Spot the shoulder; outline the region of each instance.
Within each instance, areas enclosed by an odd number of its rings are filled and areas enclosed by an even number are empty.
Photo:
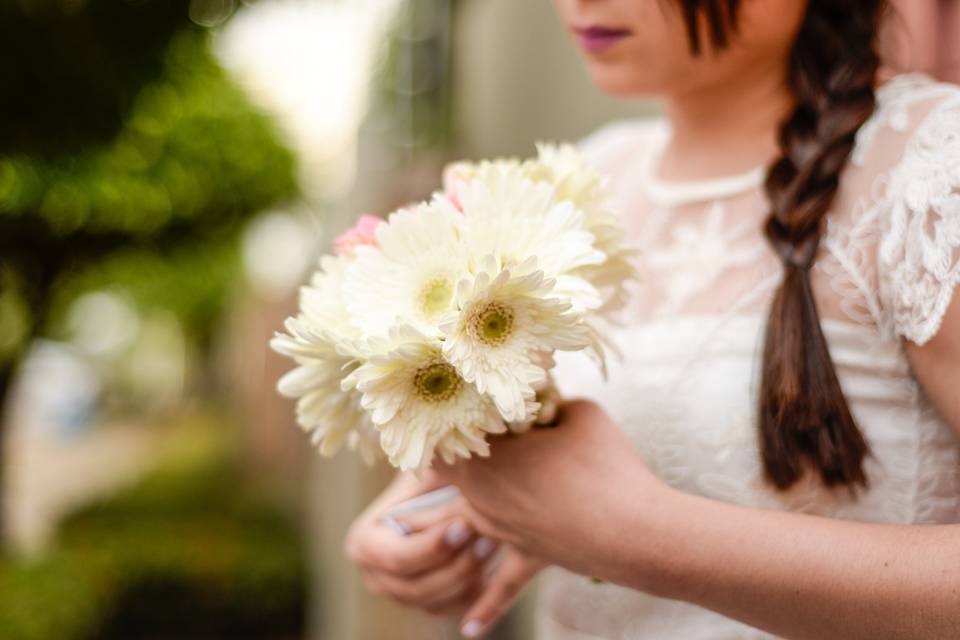
[[[930,144],[931,135],[953,134],[937,141],[933,146],[949,149],[960,143],[955,136],[960,127],[960,85],[936,81],[923,74],[914,73],[895,76],[877,89],[877,106],[875,112],[859,131],[851,161],[857,166],[876,164],[877,160],[887,160],[887,164],[895,166],[907,152],[921,144]]]
[[[667,129],[666,121],[662,118],[637,118],[614,120],[599,127],[577,141],[576,146],[590,164],[600,172],[615,178],[622,168],[640,161],[650,152],[654,143],[663,136]]]
[[[937,333],[960,278],[960,86],[934,81],[924,75],[912,74],[896,77],[878,90],[878,110],[860,132],[853,162],[876,175],[873,195],[877,200],[879,241],[876,254],[881,298],[891,316],[891,324],[896,333],[921,346]]]

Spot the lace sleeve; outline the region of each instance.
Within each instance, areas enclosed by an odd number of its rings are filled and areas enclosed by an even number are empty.
[[[889,175],[885,199],[889,210],[881,235],[877,258],[881,298],[895,332],[921,346],[937,333],[960,277],[960,87],[936,102],[909,137],[900,160]]]

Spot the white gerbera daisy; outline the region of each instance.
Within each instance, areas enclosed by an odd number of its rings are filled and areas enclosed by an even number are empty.
[[[606,255],[607,259],[600,264],[585,266],[577,272],[596,287],[604,301],[599,311],[606,312],[621,308],[629,297],[624,285],[638,278],[635,250],[625,243],[625,234],[617,215],[608,208],[608,180],[600,175],[573,146],[538,143],[538,159],[524,163],[524,171],[530,178],[543,180],[555,185],[557,199],[572,201],[584,214],[584,226],[596,238],[596,247]]]
[[[362,409],[359,393],[350,390],[342,391],[342,380],[360,365],[360,360],[347,342],[338,346],[332,333],[311,327],[302,314],[299,318],[289,318],[285,324],[288,334],[277,334],[271,342],[271,347],[277,352],[293,358],[298,366],[283,376],[278,383],[278,391],[286,397],[297,398],[296,413],[297,422],[311,437],[311,441],[321,454],[328,457],[335,455],[346,443],[350,449],[358,450],[366,462],[371,463],[381,455],[377,434],[368,414]]]
[[[360,329],[349,322],[343,295],[343,275],[349,259],[327,256],[321,260],[321,269],[314,274],[310,285],[301,289],[300,314],[285,321],[286,334],[277,333],[271,341],[271,349],[292,358],[298,366],[280,379],[278,389],[282,395],[297,399],[296,416],[298,424],[311,435],[311,440],[323,456],[332,456],[345,444],[358,451],[368,463],[381,455],[377,434],[367,414],[362,409],[357,392],[341,392],[341,383],[345,375],[360,364],[361,356],[354,343],[360,336]]]
[[[433,201],[393,213],[377,230],[378,247],[366,246],[356,248],[356,259],[347,270],[345,281],[346,305],[352,319],[366,335],[383,336],[399,321],[412,324],[425,333],[436,334],[435,321],[452,308],[455,284],[467,273],[467,255],[462,242],[459,228],[462,216],[446,198],[438,197]]]
[[[462,378],[454,367],[443,358],[439,341],[420,332],[410,326],[399,326],[391,330],[388,338],[374,339],[369,342],[372,352],[367,361],[351,373],[343,386],[355,388],[362,395],[361,404],[368,411],[381,436],[380,442],[391,463],[402,470],[419,470],[429,467],[436,453],[448,463],[452,463],[459,457],[468,458],[473,454],[489,456],[489,446],[485,435],[505,432],[506,427],[491,400]]]
[[[607,182],[571,144],[557,145],[545,143],[537,143],[538,159],[524,162],[525,170],[531,179],[548,181],[556,186],[558,199],[570,200],[580,208],[589,214],[601,208],[606,194]]]
[[[324,332],[330,335],[334,341],[350,341],[358,339],[362,334],[360,327],[350,321],[344,287],[346,272],[353,260],[347,257],[324,255],[320,261],[320,268],[312,275],[309,285],[300,288],[300,313],[299,317],[302,321],[304,330],[316,334]]]
[[[443,184],[443,192],[458,210],[462,210],[460,196],[462,189],[479,176],[481,172],[510,172],[523,169],[521,163],[518,159],[498,159],[494,160],[488,160],[478,163],[466,161],[460,161],[449,164],[444,168],[442,180]]]
[[[578,350],[591,346],[589,331],[569,302],[553,297],[554,281],[545,277],[534,257],[518,265],[504,267],[489,255],[478,275],[459,283],[457,289],[458,312],[451,313],[439,323],[444,334],[443,353],[466,381],[475,383],[480,393],[489,393],[504,419],[510,422],[522,422],[533,416],[538,408],[534,391],[547,381],[543,355],[558,350]]]
[[[536,256],[539,270],[555,281],[553,296],[568,298],[578,311],[600,307],[602,301],[595,287],[575,272],[579,269],[604,263],[606,255],[596,248],[594,235],[584,228],[583,213],[568,201],[557,202],[554,197],[554,189],[550,184],[528,180],[520,170],[506,163],[479,166],[475,179],[460,188],[459,194],[463,215],[463,238],[471,256],[476,263],[490,255],[496,256],[503,266],[516,265]],[[474,271],[479,270],[479,264],[470,264]]]

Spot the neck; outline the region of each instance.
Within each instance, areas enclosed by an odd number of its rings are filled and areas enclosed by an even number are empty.
[[[769,164],[778,154],[777,135],[781,124],[793,107],[793,98],[780,64],[743,73],[721,82],[670,95],[666,100],[666,113],[672,125],[672,137],[661,159],[659,170],[660,177],[669,180],[687,180],[708,178],[744,172],[761,165]]]

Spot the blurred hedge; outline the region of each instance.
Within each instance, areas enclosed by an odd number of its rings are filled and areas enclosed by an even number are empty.
[[[302,637],[305,606],[305,556],[295,523],[244,479],[219,445],[211,446],[207,431],[193,424],[192,442],[201,441],[192,453],[177,452],[168,462],[133,489],[73,514],[60,528],[54,551],[39,561],[27,562],[9,558],[0,563],[0,638],[7,640],[126,640],[142,638],[215,639],[238,638],[281,639]]]
[[[270,121],[249,103],[211,54],[208,31],[189,21],[190,0],[0,0],[0,41],[4,55],[0,67],[0,197],[0,305],[28,316],[15,325],[29,327],[24,340],[52,327],[75,296],[97,288],[117,288],[144,307],[160,307],[174,311],[191,334],[203,340],[211,330],[238,275],[236,241],[245,219],[297,194],[293,155],[280,141]],[[18,356],[19,350],[0,342],[0,360]]]

